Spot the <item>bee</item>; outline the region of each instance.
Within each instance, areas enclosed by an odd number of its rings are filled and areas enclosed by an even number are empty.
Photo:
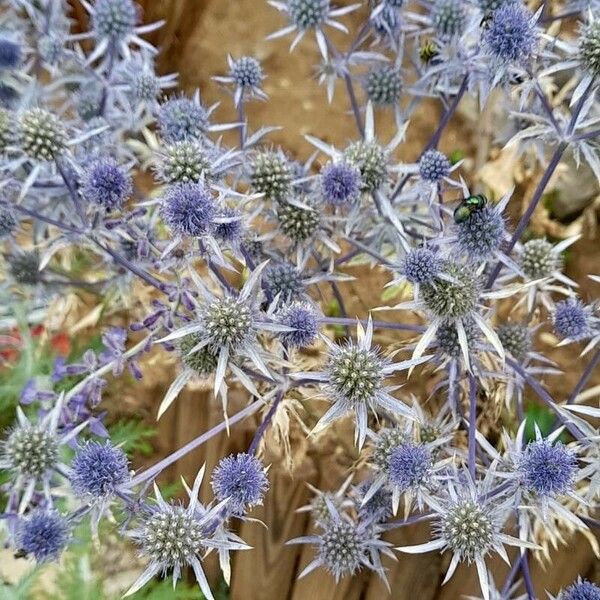
[[[483,209],[487,202],[486,196],[480,194],[467,197],[461,201],[454,211],[454,219],[457,224],[463,223],[467,221],[473,213]]]
[[[430,64],[439,55],[438,51],[437,46],[434,41],[430,40],[425,40],[423,44],[419,50],[419,56],[421,60],[424,64]]]

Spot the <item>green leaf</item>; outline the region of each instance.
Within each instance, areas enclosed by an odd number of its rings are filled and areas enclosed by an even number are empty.
[[[126,454],[139,454],[147,456],[153,452],[153,448],[149,441],[156,435],[156,429],[149,427],[142,420],[125,419],[116,422],[109,427],[112,442],[116,445],[120,444]]]

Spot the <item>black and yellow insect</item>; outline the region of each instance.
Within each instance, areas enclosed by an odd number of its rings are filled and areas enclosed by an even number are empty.
[[[439,55],[437,46],[434,41],[430,40],[425,40],[419,50],[419,56],[421,61],[425,64],[430,64]]]
[[[480,194],[467,197],[461,201],[454,211],[454,221],[459,224],[467,221],[473,213],[483,209],[487,202],[486,196]]]

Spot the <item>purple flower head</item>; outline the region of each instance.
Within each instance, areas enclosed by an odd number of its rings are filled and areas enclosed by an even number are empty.
[[[576,341],[585,339],[589,337],[593,334],[592,318],[592,311],[591,307],[584,305],[580,300],[573,298],[569,298],[556,304],[553,316],[553,323],[554,329],[557,335],[562,338],[567,338]]]
[[[499,60],[505,63],[526,63],[531,57],[535,50],[537,42],[537,34],[532,14],[520,3],[506,3],[492,13],[492,18],[484,34],[484,41],[491,54]]]
[[[20,64],[22,57],[21,47],[17,42],[0,36],[0,69],[14,69]]]
[[[427,447],[422,444],[404,443],[396,448],[391,452],[387,471],[390,484],[402,492],[421,485],[428,476],[433,466],[431,454]]]
[[[15,537],[15,543],[17,548],[24,553],[33,555],[36,561],[40,563],[57,559],[69,541],[70,533],[70,527],[68,521],[56,511],[47,511],[38,508],[21,520],[18,524]]]
[[[330,0],[287,0],[287,4],[290,20],[299,30],[307,30],[322,25],[325,21],[329,12],[330,4]]]
[[[217,240],[231,244],[235,244],[241,240],[245,230],[241,212],[233,208],[228,207],[224,207],[217,213],[217,219],[223,219],[219,222],[216,222],[214,228],[214,235]]]
[[[244,88],[252,88],[260,85],[264,77],[260,63],[256,58],[249,56],[244,56],[232,62],[230,73],[230,77],[237,86]]]
[[[124,452],[107,441],[103,444],[89,440],[77,451],[71,466],[72,472],[70,480],[74,491],[78,496],[99,500],[113,495],[117,487],[129,480],[128,460]]]
[[[352,522],[342,518],[335,519],[331,518],[323,523],[323,531],[320,537],[319,556],[321,562],[324,566],[337,580],[344,576],[354,574],[360,567],[365,557],[367,537],[364,530]]]
[[[423,180],[432,183],[437,183],[449,175],[451,166],[450,161],[442,152],[432,149],[425,152],[419,160],[419,174]]]
[[[211,231],[213,227],[213,221],[217,213],[216,207],[207,189],[202,184],[178,184],[169,187],[163,197],[163,202],[161,212],[163,218],[167,225],[178,235],[199,237]]]
[[[367,502],[363,504],[363,499],[371,487],[373,482],[370,480],[365,480],[355,488],[357,499],[357,509],[360,520],[365,522],[378,523],[384,522],[393,515],[392,506],[392,493],[387,487],[383,486],[379,487],[375,493],[371,496]]]
[[[588,581],[582,580],[579,577],[578,581],[567,588],[559,595],[558,600],[600,600],[600,587]]]
[[[304,293],[304,286],[301,273],[297,267],[291,263],[282,262],[269,266],[266,270],[263,279],[263,284],[266,292],[273,298],[279,294],[279,300],[284,303],[299,299]]]
[[[95,33],[98,38],[110,38],[114,40],[121,40],[125,38],[133,32],[138,20],[138,12],[136,6],[132,0],[97,0],[95,3],[92,18],[92,27]]]
[[[504,220],[499,212],[493,207],[485,205],[482,209],[472,212],[467,219],[457,224],[455,230],[458,249],[469,259],[475,261],[485,261],[493,258],[503,242],[506,231]]]
[[[436,332],[435,341],[439,351],[448,358],[456,359],[460,357],[462,352],[459,341],[456,325],[452,319],[441,323]],[[468,346],[472,347],[473,343],[478,339],[479,330],[472,318],[467,318],[463,320],[463,325],[467,338]]]
[[[408,281],[413,284],[419,284],[433,281],[440,271],[441,262],[436,253],[428,248],[417,248],[411,250],[407,253],[401,266],[401,271]]]
[[[519,469],[524,487],[530,491],[540,496],[552,496],[569,492],[572,488],[577,462],[575,456],[561,443],[552,444],[545,440],[539,440],[531,443],[526,447],[519,461]]]
[[[321,173],[321,193],[325,202],[335,206],[341,206],[353,203],[359,198],[361,187],[361,177],[360,172],[356,167],[344,162],[338,163],[329,163],[322,168]]]
[[[231,455],[222,459],[213,472],[212,479],[212,485],[216,498],[221,501],[227,499],[229,500],[229,506],[233,514],[239,515],[244,513],[249,508],[261,504],[264,495],[269,485],[264,466],[255,456],[245,453],[239,453],[235,455]]]
[[[81,192],[84,198],[108,210],[120,208],[127,198],[131,195],[133,187],[131,177],[121,169],[115,160],[111,158],[104,158],[96,161],[87,167],[81,181]]]
[[[208,115],[206,110],[198,103],[186,97],[176,97],[168,100],[161,105],[158,112],[157,119],[160,133],[163,139],[169,143],[193,139],[200,139],[208,128]]]
[[[319,318],[317,313],[312,306],[306,303],[294,302],[283,307],[277,314],[278,320],[281,324],[294,329],[294,331],[281,332],[280,337],[281,341],[291,347],[301,348],[309,346],[316,340],[319,330]]]

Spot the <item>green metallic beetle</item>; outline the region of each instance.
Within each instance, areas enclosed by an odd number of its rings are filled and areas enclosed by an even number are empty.
[[[487,201],[486,196],[479,194],[481,195],[474,195],[464,199],[461,202],[454,211],[454,219],[457,224],[466,222],[474,212],[481,210],[486,205]]]

